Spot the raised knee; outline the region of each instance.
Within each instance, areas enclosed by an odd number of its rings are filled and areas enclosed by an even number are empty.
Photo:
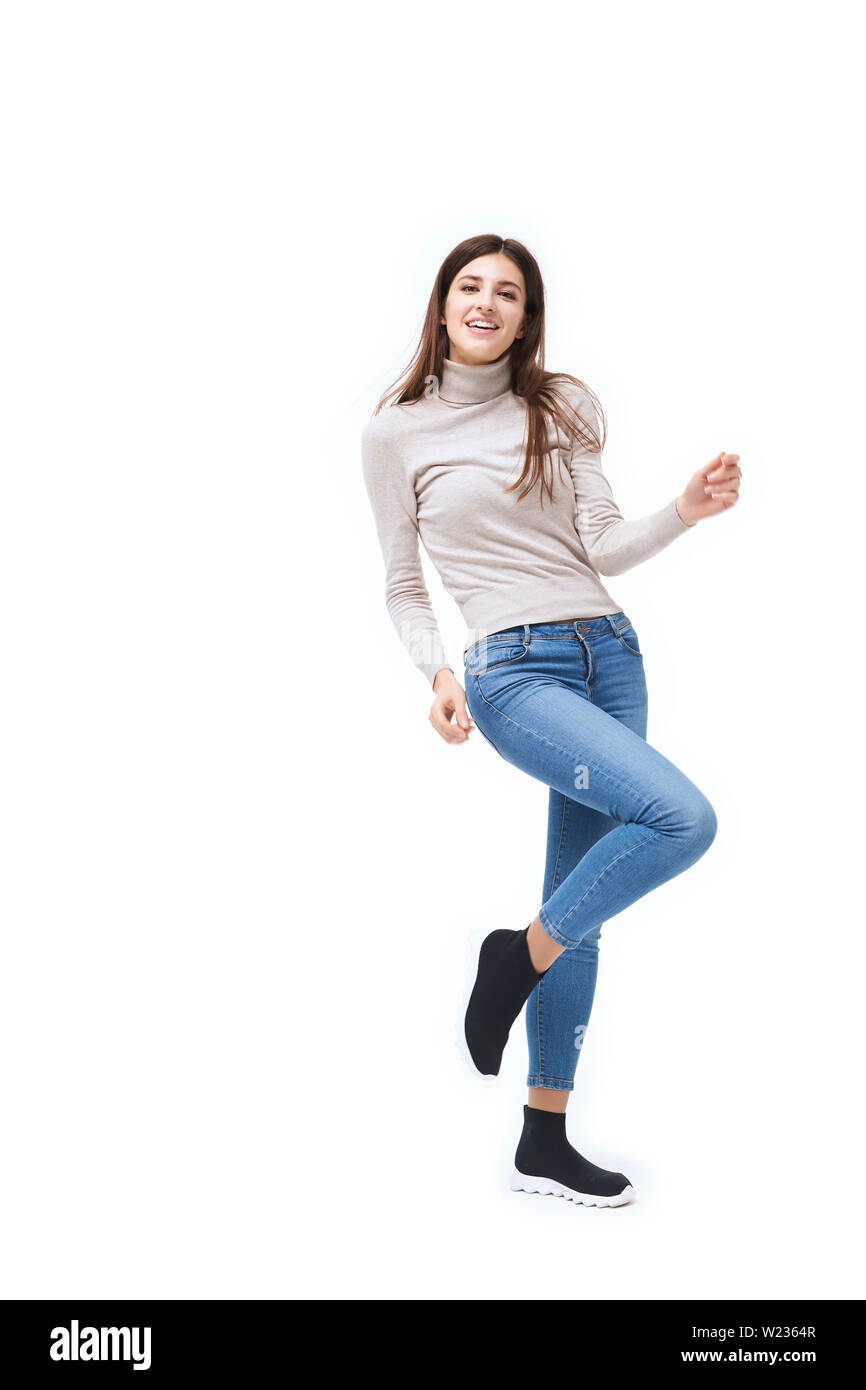
[[[706,852],[716,836],[718,825],[716,814],[712,804],[701,792],[689,801],[687,809],[687,833],[689,842],[696,857]]]

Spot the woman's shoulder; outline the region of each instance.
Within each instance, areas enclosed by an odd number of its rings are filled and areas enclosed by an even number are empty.
[[[568,404],[580,410],[593,408],[594,395],[586,384],[572,374],[561,372],[552,372],[547,374],[546,384],[552,386],[558,393],[566,398]]]
[[[577,416],[582,426],[598,439],[603,441],[605,432],[603,412],[599,401],[591,387],[577,377],[567,373],[549,373],[547,383],[559,399],[564,399],[566,406],[571,413]]]
[[[361,441],[364,446],[382,446],[399,441],[407,435],[411,425],[411,409],[413,402],[394,403],[385,405],[368,419],[361,431]]]

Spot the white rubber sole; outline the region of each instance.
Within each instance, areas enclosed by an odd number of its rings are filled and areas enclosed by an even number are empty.
[[[624,1204],[632,1200],[635,1196],[634,1187],[630,1183],[621,1193],[610,1196],[600,1196],[589,1194],[584,1194],[546,1178],[524,1175],[514,1167],[510,1184],[511,1190],[563,1197],[576,1203],[601,1207],[612,1207]]]
[[[460,1012],[455,1024],[456,1043],[458,1051],[473,1075],[487,1081],[493,1081],[497,1079],[498,1074],[481,1072],[472,1058],[465,1036],[465,1016],[478,973],[478,963],[481,945],[489,932],[482,927],[470,933],[467,943],[465,962],[465,977]]]

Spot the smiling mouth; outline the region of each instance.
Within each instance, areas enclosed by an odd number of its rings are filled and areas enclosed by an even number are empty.
[[[478,321],[469,321],[466,326],[477,331],[491,332],[498,331],[498,325],[485,321],[482,320]]]

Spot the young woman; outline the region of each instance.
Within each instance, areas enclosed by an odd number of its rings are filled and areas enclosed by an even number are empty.
[[[575,377],[544,371],[544,286],[536,261],[522,243],[489,235],[465,240],[446,257],[436,277],[416,357],[399,384],[383,397],[361,434],[363,472],[386,568],[386,606],[404,644],[435,693],[429,719],[446,743],[466,742],[474,725],[505,760],[550,787],[542,906],[528,928],[492,930],[480,943],[460,1032],[464,1055],[478,1075],[497,1076],[505,1043],[524,1003],[529,1054],[528,1093],[511,1186],[602,1206],[621,1205],[635,1195],[627,1176],[591,1164],[567,1141],[564,1114],[594,999],[601,924],[700,859],[714,838],[717,822],[711,803],[691,780],[646,741],[647,693],[639,635],[599,577],[619,574],[653,556],[703,520],[735,505],[741,476],[737,454],[719,453],[659,510],[638,520],[623,520],[601,467],[606,421],[593,392]],[[464,655],[465,694],[448,662],[419,561],[418,536],[470,628]]]

